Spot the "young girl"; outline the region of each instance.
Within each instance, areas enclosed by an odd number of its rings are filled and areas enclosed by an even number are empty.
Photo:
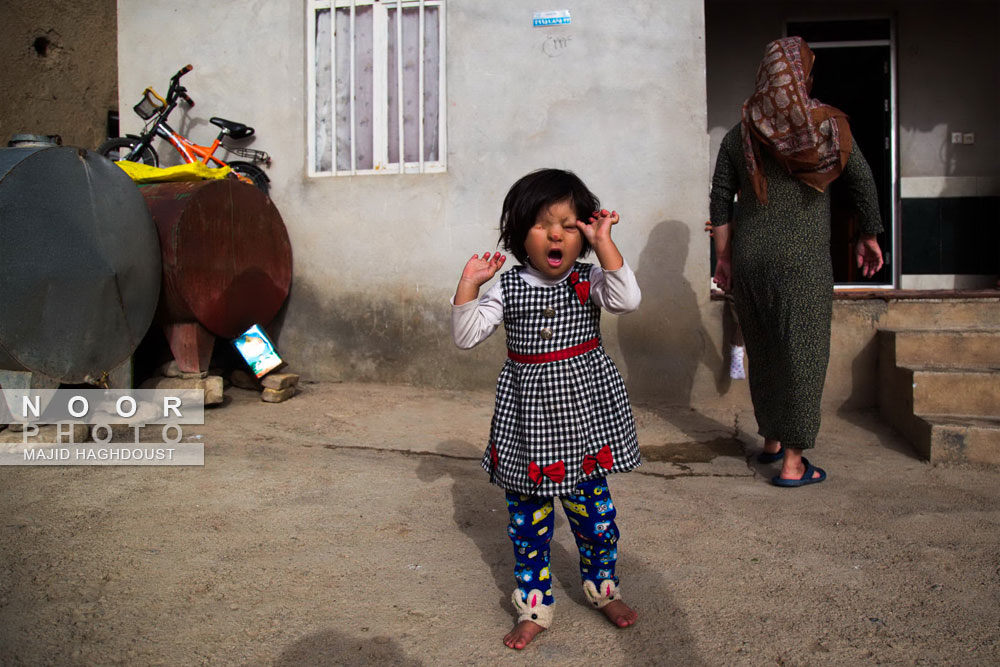
[[[638,615],[620,599],[616,572],[618,530],[614,520],[616,513],[605,478],[609,473],[629,471],[641,463],[634,422],[623,380],[601,345],[599,325],[601,307],[616,315],[636,310],[642,297],[635,278],[611,238],[611,228],[619,219],[617,213],[600,209],[599,201],[573,173],[546,168],[524,176],[512,186],[504,201],[500,222],[500,243],[520,261],[479,299],[479,288],[496,274],[507,258],[498,252],[472,256],[464,268],[453,302],[453,336],[458,347],[468,349],[483,341],[503,322],[509,356],[499,376],[489,444],[481,463],[494,483],[505,489],[510,519],[508,533],[514,545],[516,587],[511,598],[519,614],[517,623],[504,639],[506,646],[521,650],[551,623],[553,607],[548,549],[554,523],[553,500],[558,497],[569,521],[580,553],[580,569],[586,598],[619,628],[633,625]],[[594,250],[601,267],[576,261]]]

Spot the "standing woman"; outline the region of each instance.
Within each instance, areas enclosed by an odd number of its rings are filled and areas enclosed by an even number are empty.
[[[809,97],[814,54],[800,37],[789,37],[769,43],[757,74],[755,93],[742,105],[742,120],[725,135],[720,148],[711,190],[711,215],[717,259],[715,279],[724,290],[732,290],[746,344],[751,395],[760,433],[766,440],[758,461],[765,463],[782,460],[781,472],[771,480],[777,486],[794,487],[823,481],[827,475],[801,455],[814,446],[820,423],[822,393],[828,364],[834,283],[830,252],[830,183],[840,177],[858,215],[862,232],[855,246],[856,261],[864,276],[869,278],[882,268],[882,253],[874,236],[882,230],[875,184],[868,166],[852,138],[845,113]],[[735,224],[728,225],[733,198],[741,194]]]

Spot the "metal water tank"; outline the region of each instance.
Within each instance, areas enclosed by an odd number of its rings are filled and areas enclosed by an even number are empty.
[[[136,186],[123,171],[97,153],[71,147],[0,148],[0,369],[37,373],[63,383],[96,382],[128,359],[144,336],[155,314],[160,289],[161,257],[155,226]]]
[[[28,147],[49,146],[62,145],[62,140],[60,135],[47,135],[23,133],[12,135],[7,145],[9,147]]]
[[[288,234],[280,215],[270,198],[252,186],[233,179],[143,185],[140,189],[159,232],[163,255],[163,286],[159,316],[165,324],[198,323],[214,335],[232,339],[255,323],[265,326],[275,317],[288,295],[291,283],[292,257]]]

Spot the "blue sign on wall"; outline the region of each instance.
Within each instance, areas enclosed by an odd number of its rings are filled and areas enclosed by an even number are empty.
[[[554,10],[552,11],[534,12],[533,19],[533,26],[537,27],[557,25],[565,25],[571,23],[570,10]]]

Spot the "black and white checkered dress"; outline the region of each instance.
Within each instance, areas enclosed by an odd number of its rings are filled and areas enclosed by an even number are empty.
[[[508,491],[532,495],[555,496],[571,493],[578,482],[629,470],[641,464],[633,416],[624,383],[615,365],[600,344],[600,307],[589,298],[591,264],[576,263],[570,277],[554,286],[531,286],[521,277],[519,268],[507,271],[501,277],[507,347],[516,358],[557,352],[593,341],[596,348],[569,358],[539,363],[528,363],[508,358],[499,376],[490,439],[482,464],[496,484]]]

